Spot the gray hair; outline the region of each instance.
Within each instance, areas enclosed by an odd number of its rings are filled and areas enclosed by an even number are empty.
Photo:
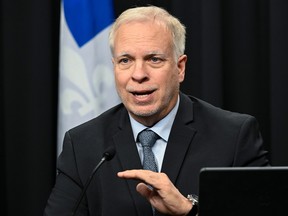
[[[112,54],[114,54],[114,47],[115,35],[118,29],[122,24],[126,24],[133,21],[155,21],[161,25],[165,27],[171,32],[173,41],[174,54],[176,58],[183,54],[185,50],[185,45],[186,33],[185,26],[176,18],[163,9],[155,6],[148,6],[146,7],[138,7],[129,9],[123,12],[116,20],[112,26],[109,36],[109,43]]]

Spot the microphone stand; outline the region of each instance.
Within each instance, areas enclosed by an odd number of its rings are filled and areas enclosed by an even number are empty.
[[[113,148],[110,148],[104,153],[102,158],[95,168],[94,168],[85,185],[76,203],[75,207],[74,207],[72,212],[72,216],[76,215],[77,211],[87,189],[94,175],[99,168],[105,161],[109,161],[110,160],[114,157],[115,151]]]

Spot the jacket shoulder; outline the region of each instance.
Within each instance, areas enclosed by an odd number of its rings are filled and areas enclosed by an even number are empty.
[[[213,105],[196,97],[186,95],[186,97],[184,94],[184,100],[187,108],[187,104],[191,104],[193,105],[188,105],[193,107],[193,120],[194,124],[200,125],[205,127],[206,128],[215,127],[220,129],[221,128],[231,129],[233,128],[235,129],[240,127],[246,122],[254,122],[258,124],[256,119],[254,116],[247,114],[226,110],[222,108]]]
[[[73,128],[69,130],[70,135],[71,134],[85,134],[85,131],[93,131],[94,129],[98,131],[102,130],[104,131],[112,127],[116,127],[119,123],[120,118],[124,115],[125,117],[125,111],[127,114],[127,112],[122,103],[119,104],[109,109],[98,116]]]

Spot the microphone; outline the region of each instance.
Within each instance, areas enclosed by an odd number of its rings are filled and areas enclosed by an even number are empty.
[[[106,161],[109,161],[114,157],[115,153],[115,148],[111,146],[109,146],[104,152],[102,157],[100,161],[94,168],[86,182],[84,187],[77,201],[75,206],[74,207],[72,212],[72,216],[76,215],[76,213],[81,202],[88,187],[94,175],[102,164]]]

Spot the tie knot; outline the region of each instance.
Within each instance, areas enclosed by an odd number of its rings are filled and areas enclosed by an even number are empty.
[[[138,134],[138,138],[143,148],[144,147],[151,147],[149,148],[153,147],[153,146],[158,138],[158,136],[155,132],[151,130],[146,130],[146,129],[142,131]]]

